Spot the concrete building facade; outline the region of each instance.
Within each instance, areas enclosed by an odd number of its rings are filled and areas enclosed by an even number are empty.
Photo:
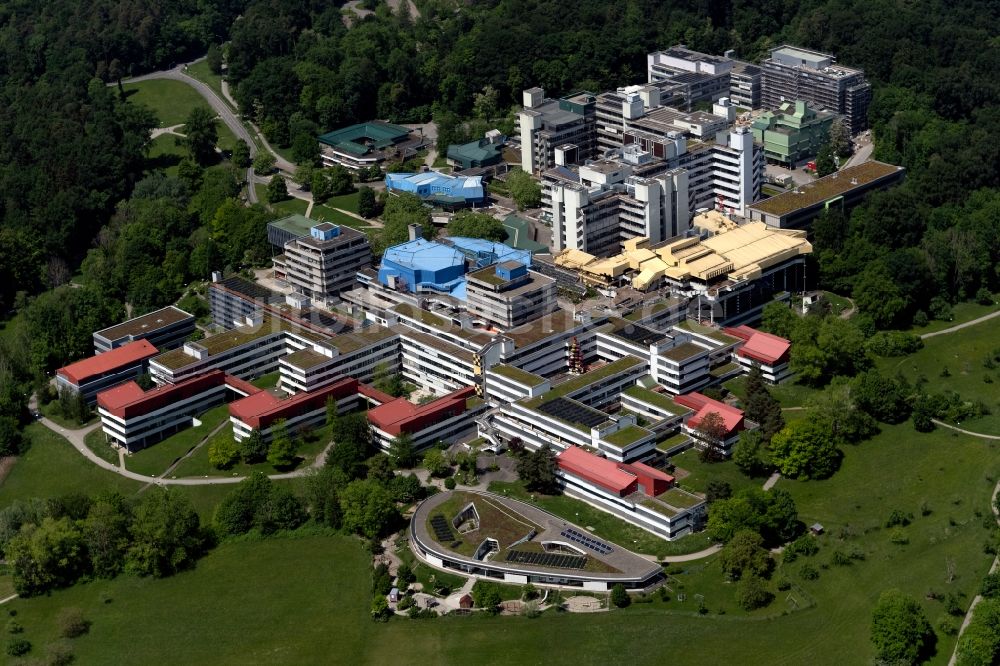
[[[837,115],[826,111],[817,111],[801,101],[782,103],[778,111],[764,113],[755,119],[751,126],[754,140],[763,147],[765,161],[791,168],[795,168],[816,155],[820,147],[828,140],[830,128]]]
[[[344,290],[354,286],[356,271],[371,264],[372,256],[367,235],[350,227],[323,222],[312,226],[309,236],[294,238],[285,244],[283,253],[273,258],[275,278],[286,281],[298,292],[311,299],[324,302],[334,297]]]

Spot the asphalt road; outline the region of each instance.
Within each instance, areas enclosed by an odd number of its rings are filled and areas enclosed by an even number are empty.
[[[185,71],[186,67],[202,60],[198,59],[189,63],[180,64],[173,68],[149,73],[122,80],[122,83],[135,83],[150,80],[168,79],[182,82],[194,88],[206,101],[233,133],[247,144],[249,148],[251,159],[257,154],[257,145],[253,137],[228,104],[222,99],[206,84],[188,75]],[[253,183],[262,181],[255,177],[252,165],[247,171],[247,195],[249,203],[257,203],[257,198]],[[279,156],[268,146],[269,150],[274,154],[279,169],[294,170],[294,166]],[[266,141],[261,137],[262,142],[267,146]]]

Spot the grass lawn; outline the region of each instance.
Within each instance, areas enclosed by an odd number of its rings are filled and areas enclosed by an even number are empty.
[[[25,499],[33,497],[48,498],[76,492],[90,494],[107,489],[116,489],[126,494],[136,491],[141,484],[98,467],[73,448],[67,440],[37,423],[26,426],[25,431],[33,442],[27,453],[19,457],[12,470],[0,486],[0,507],[7,506],[16,499]]]
[[[692,448],[673,456],[669,460],[679,468],[685,470],[691,474],[682,478],[675,471],[679,486],[685,490],[701,493],[705,493],[709,481],[716,480],[728,482],[734,492],[747,487],[761,486],[766,477],[758,479],[752,479],[744,475],[732,461],[726,461],[714,463],[704,462],[700,459],[700,453]]]
[[[92,623],[89,633],[71,642],[77,664],[133,663],[238,664],[345,663],[362,653],[378,628],[366,617],[370,598],[370,581],[366,556],[359,541],[342,537],[306,537],[224,544],[202,559],[194,570],[163,580],[122,576],[114,580],[82,584],[49,596],[11,602],[26,638],[35,645],[32,656],[44,654],[44,646],[58,638],[55,617],[63,607],[78,607]]]
[[[918,335],[941,330],[972,320],[1000,309],[997,295],[993,295],[995,302],[990,305],[983,305],[973,302],[961,302],[952,306],[953,316],[951,320],[932,320],[924,327],[913,326],[907,331]]]
[[[416,578],[416,582],[422,584],[422,591],[433,594],[437,586],[445,585],[452,591],[460,589],[465,583],[467,579],[461,576],[432,568],[418,561],[407,545],[396,550],[396,554],[404,562],[409,564]]]
[[[987,434],[1000,435],[1000,368],[988,369],[982,365],[988,353],[1000,347],[996,320],[990,320],[955,332],[925,339],[923,349],[904,358],[879,358],[876,365],[884,373],[890,375],[901,373],[912,382],[923,376],[927,381],[927,389],[932,392],[951,390],[956,392],[966,400],[982,400],[993,413],[981,418],[962,422],[961,426],[969,430]],[[941,376],[946,367],[949,377]]]
[[[851,308],[851,303],[847,298],[829,291],[824,291],[823,294],[831,306],[831,310],[832,314],[838,315]]]
[[[194,427],[188,427],[149,447],[125,457],[126,467],[131,471],[149,476],[159,476],[172,464],[195,446],[214,429],[228,419],[228,405],[220,405],[209,410],[200,416],[201,425]],[[231,434],[231,428],[224,427],[223,432],[227,431]]]
[[[223,95],[222,88],[223,75],[212,73],[206,59],[187,67],[186,73],[208,85],[216,94],[222,100],[229,104],[227,98]]]
[[[349,212],[358,213],[359,197],[359,193],[356,191],[348,194],[336,196],[329,198],[324,204],[325,206],[349,211]]]
[[[245,476],[255,471],[260,471],[266,474],[273,474],[277,472],[268,462],[263,462],[250,465],[240,462],[226,470],[219,470],[209,463],[208,452],[214,441],[226,438],[232,438],[232,427],[225,426],[211,438],[191,456],[180,463],[170,476],[175,478],[214,476]],[[306,442],[298,439],[298,463],[295,468],[311,464],[322,451],[330,440],[329,427],[325,426],[315,431],[312,441]]]
[[[710,544],[703,534],[692,535],[673,542],[669,542],[577,499],[563,495],[551,496],[535,494],[535,500],[531,501],[531,493],[526,492],[520,482],[494,482],[489,485],[489,491],[519,499],[536,505],[540,508],[585,528],[591,527],[593,534],[638,553],[661,556],[687,553],[701,550]]]
[[[817,389],[804,385],[796,383],[792,380],[776,385],[767,385],[768,392],[784,407],[794,407],[805,406],[810,399],[822,393],[822,389]],[[741,400],[745,400],[745,393],[746,375],[741,375],[726,382],[722,385]]]
[[[178,171],[177,166],[187,154],[186,149],[175,142],[181,137],[172,134],[164,134],[157,137],[150,142],[148,155],[146,163],[148,171],[163,170],[168,176],[176,176]]]
[[[255,386],[262,389],[268,389],[276,387],[280,379],[280,372],[276,371],[276,372],[269,373],[252,380],[251,383]]]
[[[224,151],[232,151],[237,141],[237,138],[230,128],[220,119],[216,120],[216,125],[218,134],[217,147]]]
[[[208,104],[195,89],[183,82],[164,79],[160,79],[123,84],[130,102],[143,104],[151,109],[159,121],[159,127],[168,127],[184,123],[192,110],[197,107],[209,108]]]
[[[273,204],[269,204],[270,208],[276,212],[285,215],[289,215],[296,214],[305,215],[308,206],[308,202],[299,198],[290,197],[289,199]],[[266,188],[265,188],[264,196],[262,200],[266,202]]]
[[[11,602],[27,638],[41,651],[55,636],[54,618],[63,607],[78,606],[93,623],[90,633],[72,642],[78,663],[150,663],[164,660],[190,664],[315,663],[385,664],[397,660],[404,645],[407,663],[620,663],[625,653],[629,664],[663,664],[663,651],[649,642],[650,635],[684,636],[684,648],[670,657],[677,664],[730,663],[738,653],[740,664],[850,664],[871,662],[869,627],[871,610],[882,590],[897,587],[919,601],[934,626],[944,614],[943,602],[926,600],[927,592],[955,593],[967,604],[992,560],[981,548],[993,531],[984,526],[990,494],[1000,470],[997,445],[939,431],[922,435],[905,425],[886,427],[877,438],[846,450],[842,468],[828,481],[778,483],[794,495],[802,521],[826,525],[818,554],[788,565],[786,573],[794,586],[766,608],[748,616],[734,608],[734,587],[724,581],[715,558],[669,566],[672,600],[633,604],[629,609],[597,614],[544,613],[539,619],[473,616],[420,621],[395,618],[385,625],[367,620],[370,596],[367,555],[357,540],[345,537],[311,537],[222,544],[187,573],[163,580],[123,578],[84,584],[44,597]],[[906,545],[891,544],[883,522],[893,508],[914,514]],[[941,635],[930,664],[946,664],[955,640]],[[846,566],[831,565],[832,552],[857,550],[866,558]],[[820,571],[818,579],[804,582],[797,573],[806,562]],[[703,595],[708,614],[697,615],[698,594]]]
[[[111,446],[107,441],[102,428],[97,428],[86,435],[85,439],[85,443],[88,448],[104,460],[116,465],[120,463],[118,451]]]
[[[358,229],[366,229],[372,226],[367,221],[356,218],[346,214],[326,204],[314,205],[312,216],[313,219],[326,221],[347,226]]]

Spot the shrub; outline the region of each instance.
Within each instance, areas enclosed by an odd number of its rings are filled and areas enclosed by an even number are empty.
[[[31,643],[23,638],[16,638],[8,641],[6,648],[7,655],[16,657],[26,655],[31,649]]]
[[[909,540],[904,528],[897,526],[892,529],[889,534],[890,542],[897,545],[904,545],[908,544]]]
[[[611,602],[618,608],[625,608],[632,602],[624,586],[620,583],[613,586],[610,597]]]
[[[779,591],[788,591],[791,587],[791,582],[787,578],[783,576],[779,576],[776,580],[776,586]]]
[[[938,621],[937,626],[939,631],[944,635],[953,636],[958,633],[958,626],[955,620],[949,616],[946,615],[941,617]]]
[[[765,583],[761,578],[754,576],[748,576],[739,581],[736,592],[737,598],[737,602],[742,609],[749,611],[764,607],[771,603],[774,595],[768,590]]]
[[[60,611],[57,622],[61,636],[65,638],[76,638],[88,632],[90,627],[90,622],[84,618],[82,611],[78,608],[65,608]]]
[[[404,563],[398,567],[397,574],[397,578],[402,587],[415,581],[416,578],[410,566]]]
[[[454,477],[447,477],[444,482],[445,488],[449,490],[454,490],[457,484]]]
[[[981,588],[981,595],[984,597],[991,598],[1000,596],[1000,573],[990,573],[984,577]]]
[[[901,526],[905,527],[911,523],[913,517],[912,514],[906,513],[900,510],[894,509],[885,523],[886,528]]]
[[[838,566],[847,566],[852,564],[852,560],[848,555],[843,552],[839,550],[835,550],[832,554],[831,559],[831,564]]]
[[[403,596],[397,604],[397,610],[405,610],[414,606],[415,603],[413,598],[409,596]]]
[[[73,662],[74,658],[72,651],[72,647],[69,641],[63,640],[47,645],[45,664],[48,666],[65,666]]]
[[[7,633],[12,634],[19,634],[23,632],[23,628],[16,620],[12,619],[7,622],[6,628]]]
[[[813,581],[819,578],[819,573],[817,569],[811,565],[805,563],[800,570],[800,575],[803,580]]]

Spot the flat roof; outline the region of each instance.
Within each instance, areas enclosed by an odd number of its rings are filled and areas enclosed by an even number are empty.
[[[268,222],[268,225],[280,229],[297,237],[310,236],[310,229],[317,224],[317,221],[300,214],[293,214],[286,217]]]
[[[348,354],[393,337],[398,334],[391,329],[381,326],[369,326],[361,329],[335,336],[328,340],[328,344],[334,347],[342,354]]]
[[[311,349],[303,349],[284,356],[281,360],[295,367],[303,370],[307,370],[334,359],[323,354],[318,353]]]
[[[504,332],[503,335],[513,340],[517,348],[524,348],[554,335],[586,325],[575,320],[573,313],[560,308],[531,322]]]
[[[690,342],[685,342],[670,349],[660,352],[660,356],[667,359],[679,362],[702,354],[708,354],[710,350]]]
[[[865,187],[879,180],[906,171],[903,167],[872,160],[860,164],[847,167],[835,173],[797,187],[791,190],[750,205],[750,209],[771,215],[781,216],[819,204],[842,195],[855,189]]]
[[[159,352],[155,347],[145,339],[141,339],[116,348],[70,364],[59,369],[57,373],[64,376],[74,384],[78,386],[96,377],[137,364],[154,356]]]
[[[650,430],[636,425],[632,425],[605,436],[603,439],[607,442],[616,446],[624,447],[646,438],[653,434]]]
[[[465,362],[470,364],[474,363],[474,354],[470,351],[466,349],[439,337],[404,326],[400,326],[395,329],[401,337],[404,337],[421,343],[429,348],[433,348],[449,356],[455,357]]]
[[[651,390],[638,385],[634,385],[625,389],[622,393],[636,399],[658,407],[675,415],[681,415],[691,411],[689,408],[679,405],[668,395]]]
[[[549,391],[538,397],[531,399],[524,404],[530,408],[534,408],[543,403],[572,393],[612,376],[626,371],[645,361],[632,356],[626,356],[597,369],[572,378],[555,386]]]
[[[95,332],[93,336],[98,336],[110,341],[114,341],[129,336],[134,336],[150,333],[186,319],[195,319],[192,315],[172,305],[131,319]]]
[[[730,345],[740,342],[741,338],[729,334],[721,330],[690,319],[685,319],[674,325],[674,328],[694,334],[700,335],[711,339],[724,345]]]
[[[451,319],[446,319],[432,312],[418,308],[406,303],[400,303],[388,309],[399,314],[419,321],[426,325],[467,340],[475,344],[483,345],[492,340],[493,336],[486,332],[466,329],[453,323]]]
[[[526,386],[533,387],[543,384],[546,379],[538,375],[507,364],[499,364],[491,367],[489,371],[510,379]]]

